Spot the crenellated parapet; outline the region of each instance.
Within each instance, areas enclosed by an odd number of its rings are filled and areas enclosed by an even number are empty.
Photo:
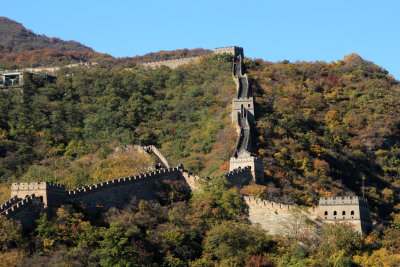
[[[21,223],[23,229],[32,229],[35,224],[35,220],[37,219],[40,212],[44,209],[44,205],[42,197],[36,196],[32,194],[20,200],[1,212],[0,211],[0,215],[4,216],[9,219],[13,219],[13,220]]]
[[[174,167],[176,168],[160,169],[149,172],[136,175],[119,178],[86,186],[85,186],[67,191],[68,197],[70,198],[81,197],[81,196],[117,187],[138,183],[146,182],[147,181],[165,177],[172,175],[179,176],[181,173],[179,167]]]
[[[243,168],[239,168],[241,167],[231,170],[229,170],[231,171],[223,176],[233,185],[240,186],[242,186],[248,184],[252,181],[253,181],[252,170],[253,169],[249,166],[244,166]]]
[[[320,206],[329,205],[359,205],[368,206],[368,203],[366,199],[361,198],[357,196],[347,196],[343,197],[321,197],[319,200],[319,204]]]
[[[233,98],[232,109],[232,122],[237,128],[238,138],[234,154],[230,161],[230,171],[248,166],[251,166],[252,180],[254,182],[258,182],[263,179],[264,175],[262,159],[256,158],[253,152],[252,133],[252,127],[254,127],[255,116],[254,107],[254,101],[251,89],[250,88],[247,74],[244,73],[243,68],[243,49],[241,48],[239,53],[235,55],[233,65],[233,77],[237,87],[237,98]],[[228,51],[233,48],[223,48],[218,51]]]
[[[11,197],[8,201],[7,201],[0,206],[0,214],[4,212],[4,211],[8,209],[12,206],[18,202],[22,200],[22,199],[16,196]]]
[[[17,194],[17,192],[23,191],[23,192],[31,190],[47,190],[58,191],[62,192],[65,191],[65,186],[60,184],[57,184],[49,182],[34,182],[30,183],[12,183],[11,187],[12,195],[13,193]]]
[[[275,202],[264,200],[251,196],[245,196],[243,197],[246,203],[249,207],[257,207],[266,211],[276,211],[288,213],[293,207],[292,205]]]
[[[37,197],[41,197],[45,207],[49,209],[51,213],[55,213],[58,207],[64,203],[66,198],[66,193],[64,185],[57,184],[49,182],[34,182],[32,183],[13,183],[11,186],[11,196],[13,197],[15,196],[19,198],[23,199],[28,196],[33,194]]]
[[[218,54],[221,53],[227,53],[233,55],[235,57],[239,55],[242,55],[243,57],[243,49],[242,47],[232,46],[228,46],[226,47],[219,47],[214,49],[214,53]]]
[[[12,205],[7,209],[0,213],[0,215],[3,215],[9,218],[10,218],[17,213],[24,209],[29,207],[33,204],[37,205],[38,204],[42,203],[42,199],[41,198],[34,195],[34,194],[29,196],[28,196],[25,198],[20,200]]]

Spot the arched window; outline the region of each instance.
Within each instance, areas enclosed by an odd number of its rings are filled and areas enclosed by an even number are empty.
[[[354,215],[354,211],[351,211],[351,215]]]
[[[326,217],[328,215],[328,211],[325,211],[324,214]]]
[[[344,211],[342,211],[342,215],[346,215],[346,212]]]
[[[334,211],[333,215],[337,215],[337,213],[338,212]]]

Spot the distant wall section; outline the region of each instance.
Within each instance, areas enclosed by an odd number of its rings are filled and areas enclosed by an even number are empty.
[[[176,68],[181,65],[186,64],[193,63],[197,61],[200,57],[201,56],[196,56],[194,57],[190,57],[182,58],[167,60],[157,61],[142,63],[143,66],[149,68],[154,68],[162,66],[166,66],[170,68]]]

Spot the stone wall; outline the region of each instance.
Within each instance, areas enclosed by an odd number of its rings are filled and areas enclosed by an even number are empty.
[[[30,195],[34,195],[37,197],[41,197],[44,204],[44,207],[49,208],[50,213],[55,213],[60,206],[65,203],[66,195],[65,187],[63,185],[46,182],[35,182],[33,183],[13,183],[11,186],[11,197],[17,197],[23,199]]]
[[[243,48],[240,49],[240,53],[231,48],[225,48],[220,50],[221,52],[229,50],[236,53],[233,65],[233,77],[236,84],[237,98],[233,98],[232,111],[232,123],[234,123],[237,129],[238,137],[236,148],[233,156],[230,160],[230,171],[240,168],[250,167],[253,178],[252,179],[253,182],[260,182],[264,178],[263,164],[262,159],[256,158],[253,152],[252,135],[252,127],[254,127],[255,114],[254,111],[254,100],[250,89],[247,75],[243,73]]]
[[[191,57],[187,57],[174,59],[166,60],[155,61],[142,63],[143,66],[149,68],[153,68],[162,66],[166,66],[170,68],[176,68],[181,65],[195,62],[202,56],[195,56]],[[230,54],[234,56],[241,55],[243,56],[243,48],[241,47],[231,46],[229,47],[225,47],[215,48],[213,53],[217,54],[222,53],[226,53]]]
[[[369,206],[366,200],[358,197],[359,196],[349,196],[345,197],[336,197],[320,198],[319,202],[319,206],[318,215],[324,222],[329,223],[342,222],[346,222],[354,225],[354,228],[361,232],[366,232],[370,229],[371,225]]]
[[[234,170],[239,168],[243,169],[247,166],[249,167],[251,171],[252,178],[251,180],[256,183],[261,182],[262,177],[264,176],[263,169],[263,164],[262,159],[254,157],[255,156],[251,156],[247,157],[242,157],[244,158],[236,157],[238,158],[232,157],[230,160],[230,171],[234,171]]]
[[[371,223],[369,215],[369,209],[365,202],[356,196],[351,197],[339,197],[321,198],[318,207],[304,207],[303,215],[314,221],[316,223],[325,223],[346,222],[353,226],[353,228],[361,233],[367,233],[371,227]],[[249,219],[253,224],[259,223],[263,229],[267,230],[272,234],[280,234],[285,235],[291,226],[299,219],[294,216],[293,210],[294,206],[280,203],[272,202],[248,196],[244,196],[244,199],[248,207]],[[337,215],[333,215],[336,210]]]
[[[152,172],[143,174],[116,179],[91,185],[68,191],[68,199],[78,203],[82,203],[90,214],[95,214],[100,206],[103,210],[107,210],[113,207],[121,208],[134,197],[138,200],[149,200],[157,198],[155,184],[165,179],[172,180],[185,180],[179,168],[172,168],[170,169],[164,169],[156,170]]]
[[[248,111],[248,119],[249,123],[253,124],[254,122],[254,102],[253,97],[248,97],[250,98],[235,98],[233,99],[232,110],[232,123],[236,124],[238,120],[238,116],[237,114],[243,113],[244,109]]]
[[[243,48],[241,47],[234,46],[231,46],[227,47],[222,47],[216,48],[214,49],[214,53],[218,54],[219,53],[227,53],[232,55],[236,57],[236,56],[241,55],[243,56]]]
[[[0,213],[6,214],[9,217],[21,219],[24,215],[20,215],[21,211],[15,213],[13,209],[19,208],[22,204],[26,206],[28,202],[32,203],[32,196],[43,204],[43,208],[50,212],[50,215],[54,215],[59,207],[64,204],[71,202],[80,203],[84,205],[90,214],[95,214],[101,207],[101,210],[107,210],[112,207],[123,208],[125,204],[129,203],[131,199],[142,200],[140,199],[148,200],[157,198],[156,191],[156,183],[166,180],[183,180],[190,190],[197,189],[196,181],[200,178],[184,170],[182,166],[174,168],[164,168],[141,174],[111,180],[66,191],[64,186],[47,182],[33,183],[13,183],[11,189],[12,198],[0,207]],[[27,221],[33,221],[28,218]]]
[[[228,173],[223,176],[233,185],[238,186],[246,185],[253,181],[252,168],[247,165],[243,167],[244,168],[239,167],[232,170]]]
[[[285,229],[288,225],[294,218],[291,212],[292,206],[268,201],[259,199],[249,196],[244,196],[244,200],[248,207],[249,219],[252,224],[260,224],[262,228],[266,230],[271,234],[285,234]]]
[[[43,210],[44,206],[42,197],[38,197],[34,195],[30,195],[14,204],[10,207],[2,212],[0,214],[7,218],[11,218],[15,221],[20,222],[24,230],[25,229],[32,229],[35,224],[35,221],[38,217],[40,211]]]
[[[170,168],[170,166],[167,160],[161,152],[155,146],[151,145],[149,146],[141,147],[141,150],[146,152],[149,153],[153,153],[156,157],[159,163],[161,163],[163,167],[168,168]]]
[[[149,68],[153,68],[162,66],[166,66],[170,68],[176,68],[181,65],[195,62],[201,57],[199,56],[193,56],[195,57],[190,57],[182,58],[167,60],[157,61],[142,63],[143,66]]]

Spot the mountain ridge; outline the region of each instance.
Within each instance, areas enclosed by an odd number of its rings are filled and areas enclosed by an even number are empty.
[[[48,49],[64,51],[94,51],[93,49],[75,41],[64,41],[59,38],[55,37],[48,37],[44,35],[35,34],[32,30],[26,29],[22,24],[8,18],[4,17],[0,17],[0,53],[15,53],[35,50]]]

